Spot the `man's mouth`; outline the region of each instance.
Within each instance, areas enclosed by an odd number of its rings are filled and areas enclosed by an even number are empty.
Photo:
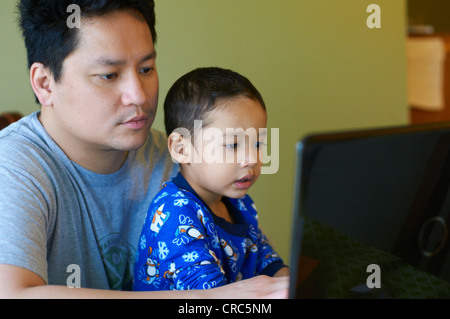
[[[141,115],[143,116],[137,116],[127,121],[122,123],[122,125],[134,130],[138,130],[144,128],[146,125],[149,119],[150,118],[146,115]]]

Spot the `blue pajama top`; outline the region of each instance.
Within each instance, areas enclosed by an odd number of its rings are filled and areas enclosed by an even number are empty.
[[[282,260],[268,243],[267,239],[259,229],[257,211],[251,198],[247,195],[239,199],[222,198],[235,224],[229,222],[213,214],[180,173],[171,181],[167,182],[151,203],[140,237],[134,271],[134,290],[209,289],[262,274],[272,276],[280,269],[285,266]]]

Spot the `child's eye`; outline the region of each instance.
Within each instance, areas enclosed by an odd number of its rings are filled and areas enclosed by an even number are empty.
[[[263,147],[266,146],[266,143],[262,142],[257,142],[256,144],[256,148],[258,148],[258,149]]]
[[[238,143],[232,143],[230,144],[226,144],[225,146],[226,148],[234,150],[238,148],[239,144],[238,146]]]
[[[116,73],[109,73],[111,74],[98,75],[103,79],[109,81],[114,79],[118,77],[118,74]]]

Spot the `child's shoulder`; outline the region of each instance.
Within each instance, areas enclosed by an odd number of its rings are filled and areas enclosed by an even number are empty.
[[[255,204],[252,198],[247,194],[244,197],[236,199],[231,198],[229,199],[232,204],[238,209],[242,212],[246,212],[250,213],[254,216],[258,215],[257,214],[257,209]]]
[[[199,206],[195,197],[188,191],[180,188],[171,181],[164,183],[162,188],[157,194],[154,198],[151,205],[156,206],[163,204],[168,204],[168,206],[185,207],[185,206],[192,207],[197,207]]]

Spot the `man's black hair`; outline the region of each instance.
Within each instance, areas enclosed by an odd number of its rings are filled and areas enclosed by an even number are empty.
[[[33,63],[38,62],[49,68],[56,82],[61,76],[63,63],[66,57],[75,50],[78,43],[78,28],[68,28],[67,21],[72,13],[71,11],[67,12],[68,6],[73,4],[78,5],[81,10],[81,18],[86,18],[100,16],[118,10],[131,9],[135,10],[141,14],[149,26],[154,44],[156,40],[154,2],[153,0],[20,0],[18,4],[19,18],[19,24],[21,28],[27,52],[28,64],[29,69]]]

